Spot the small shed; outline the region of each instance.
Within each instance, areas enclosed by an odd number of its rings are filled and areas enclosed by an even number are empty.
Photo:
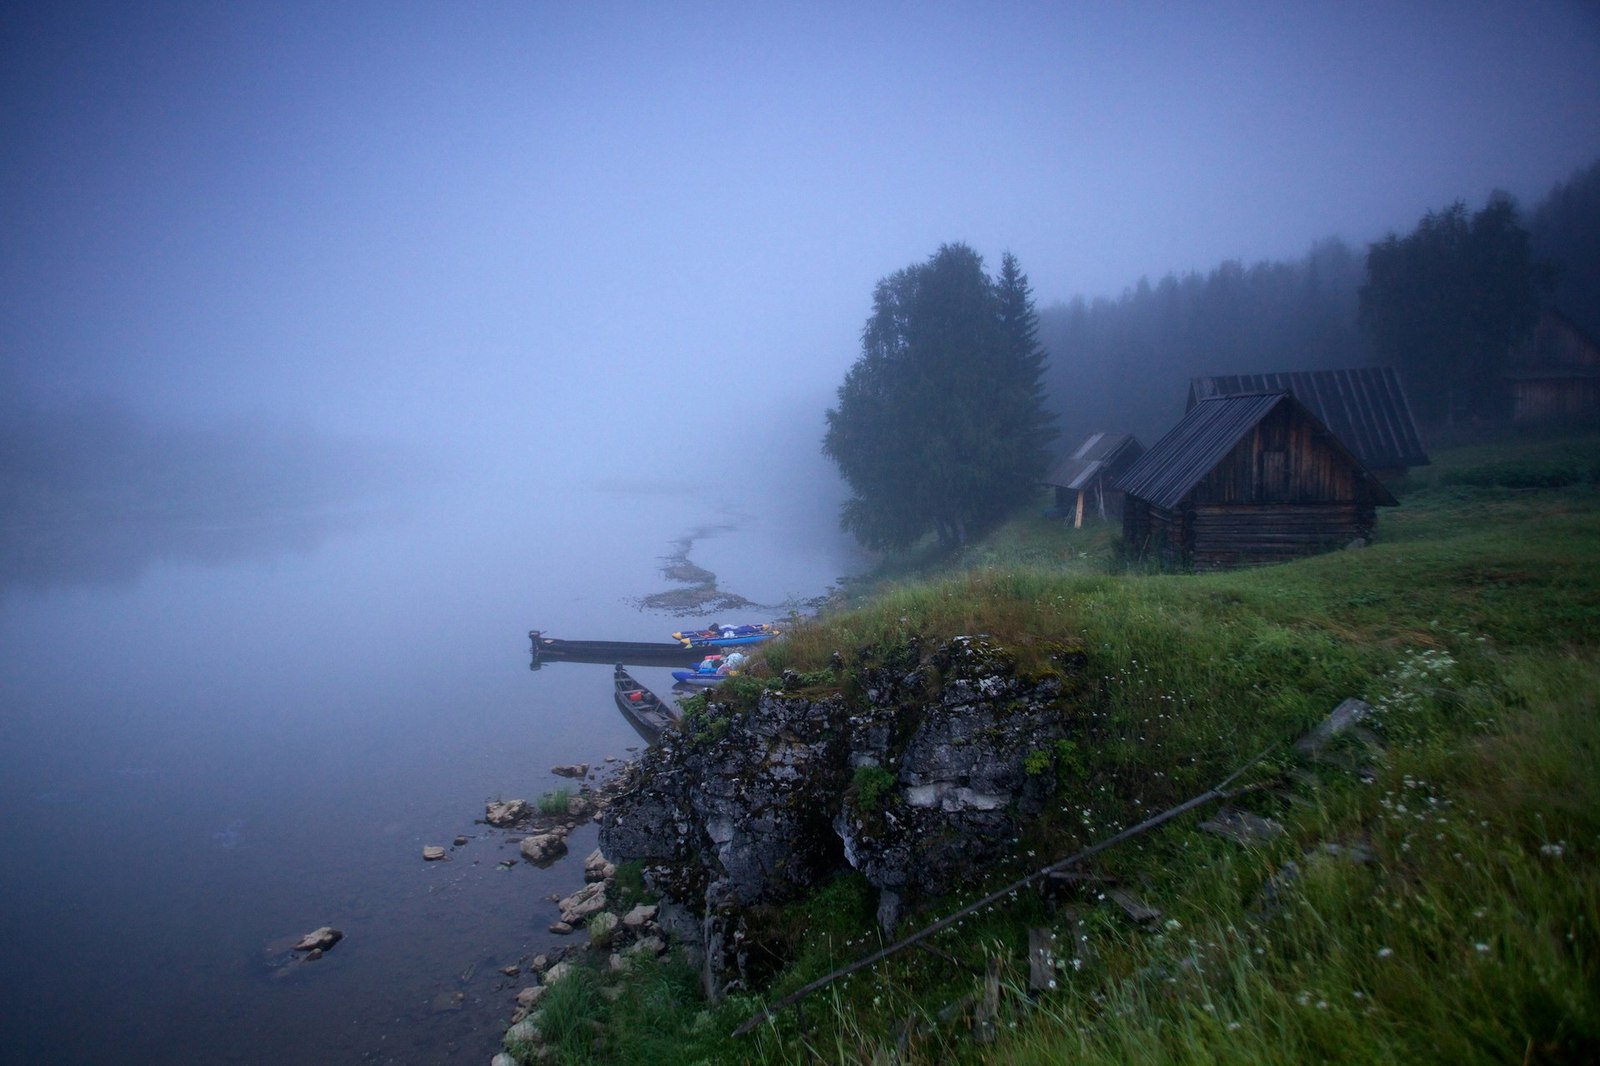
[[[1123,521],[1125,543],[1135,556],[1204,570],[1282,561],[1370,539],[1376,527],[1376,507],[1398,503],[1383,482],[1291,392],[1275,391],[1214,397],[1197,401],[1181,421],[1128,470],[1117,486],[1124,492]]]
[[[1352,369],[1202,376],[1191,379],[1187,408],[1214,396],[1281,391],[1289,391],[1360,460],[1367,470],[1388,481],[1402,477],[1410,467],[1429,464],[1398,371],[1390,367],[1367,367]]]
[[[1087,503],[1102,520],[1121,517],[1122,494],[1115,487],[1115,482],[1143,453],[1143,447],[1131,434],[1097,432],[1090,435],[1078,449],[1058,462],[1044,480],[1046,484],[1055,488],[1057,510],[1072,515],[1074,527],[1082,527]]]
[[[1548,310],[1542,315],[1529,339],[1509,352],[1505,372],[1513,421],[1527,423],[1592,422],[1600,418],[1600,346],[1558,310]]]

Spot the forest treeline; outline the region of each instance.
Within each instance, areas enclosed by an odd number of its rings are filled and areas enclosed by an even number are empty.
[[[1230,259],[1207,273],[1170,274],[1153,283],[1144,278],[1117,297],[1056,303],[1038,311],[1040,340],[1051,355],[1045,379],[1053,408],[1060,413],[1061,448],[1074,449],[1088,431],[1131,431],[1148,445],[1170,429],[1183,414],[1189,379],[1196,375],[1345,368],[1383,363],[1359,324],[1360,292],[1367,279],[1368,248],[1332,238],[1317,242],[1300,260],[1249,265]],[[1592,336],[1600,336],[1600,160],[1559,185],[1519,221],[1528,230],[1533,260],[1553,267],[1544,302],[1559,309]]]

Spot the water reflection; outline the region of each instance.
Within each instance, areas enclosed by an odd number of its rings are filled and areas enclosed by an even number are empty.
[[[95,403],[60,410],[9,412],[0,419],[0,595],[14,588],[130,584],[157,560],[222,565],[312,552],[334,531],[353,525],[368,512],[387,465],[372,447],[276,423],[246,422],[217,429],[155,425],[111,404]]]

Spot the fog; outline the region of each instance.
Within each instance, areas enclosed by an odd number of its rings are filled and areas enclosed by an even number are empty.
[[[1119,5],[782,5],[397,5],[35,5],[4,17],[0,354],[13,386],[43,404],[93,394],[175,422],[277,413],[331,433],[361,433],[523,465],[666,475],[692,446],[817,422],[856,351],[874,280],[958,239],[996,262],[1006,248],[1018,255],[1042,306],[1077,295],[1113,295],[1143,276],[1302,254],[1322,236],[1367,242],[1459,197],[1476,202],[1496,186],[1534,198],[1600,150],[1600,17],[1589,3],[1123,6]]]
[[[550,4],[12,4],[0,22],[0,850],[0,931],[23,966],[6,968],[0,1057],[29,1061],[483,1061],[510,1013],[498,967],[551,947],[547,895],[571,890],[572,869],[498,868],[505,842],[472,827],[486,797],[552,789],[551,764],[620,755],[637,742],[611,705],[609,667],[558,663],[530,674],[526,633],[659,641],[686,617],[655,608],[680,551],[761,617],[782,617],[864,562],[836,528],[842,486],[819,452],[825,411],[858,351],[875,281],[955,241],[1020,259],[1041,308],[1124,293],[1144,278],[1301,256],[1331,236],[1357,248],[1458,199],[1476,203],[1499,187],[1529,203],[1600,154],[1600,15],[1591,3],[1488,1],[1414,4]],[[324,961],[280,981],[262,946],[331,922],[349,935]],[[1132,398],[1131,371],[1095,366],[1092,391],[1064,365],[1051,370],[1053,395]],[[421,863],[419,848],[470,833],[450,864]],[[1078,409],[1063,425],[1101,429],[1098,411]]]

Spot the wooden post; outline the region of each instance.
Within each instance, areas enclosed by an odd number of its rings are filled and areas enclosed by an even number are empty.
[[[1077,496],[1075,514],[1074,528],[1081,528],[1083,523],[1084,507],[1084,498],[1085,494],[1083,490],[1079,490]]]

